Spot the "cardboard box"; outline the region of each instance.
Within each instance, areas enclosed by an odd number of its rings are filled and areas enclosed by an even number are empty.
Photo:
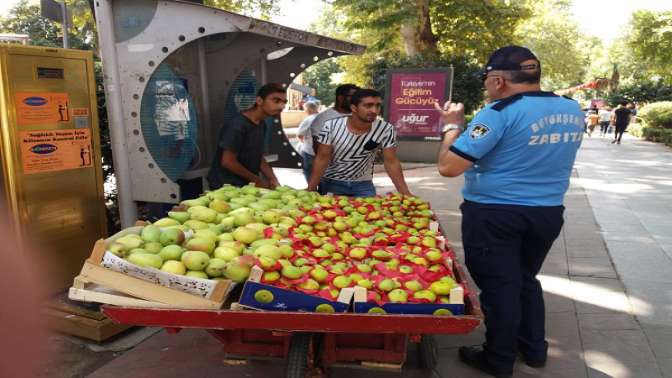
[[[143,226],[138,226],[125,229],[107,239],[97,241],[90,256],[85,262],[79,276],[75,279],[70,298],[74,300],[93,300],[102,303],[142,306],[142,302],[134,301],[126,297],[138,298],[147,302],[147,307],[164,307],[160,304],[169,305],[165,307],[200,309],[221,309],[235,283],[229,280],[211,280],[175,275],[152,268],[140,267],[118,257],[107,251],[107,246],[120,237],[132,233],[140,234]],[[99,290],[97,294],[82,285],[82,282],[93,284],[125,295],[116,295]]]

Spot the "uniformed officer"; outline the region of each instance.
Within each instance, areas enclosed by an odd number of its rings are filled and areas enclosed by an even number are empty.
[[[483,72],[482,80],[491,102],[478,113],[463,133],[464,113],[462,104],[446,104],[441,111],[445,134],[438,158],[438,169],[442,176],[454,177],[464,173],[462,216],[462,234],[466,264],[475,282],[481,290],[480,299],[485,318],[486,340],[482,346],[459,348],[459,354],[462,361],[491,375],[505,377],[511,375],[518,351],[529,366],[540,367],[546,363],[548,344],[545,340],[545,312],[541,286],[536,277],[547,254],[563,225],[563,200],[583,133],[583,115],[576,101],[540,90],[541,64],[528,48],[507,45],[492,54]]]

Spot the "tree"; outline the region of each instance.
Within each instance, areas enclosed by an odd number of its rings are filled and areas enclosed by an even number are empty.
[[[460,56],[469,58],[471,63],[475,63],[483,66],[491,53],[496,49],[512,43],[516,39],[515,32],[519,25],[531,16],[531,11],[524,1],[466,1],[450,0],[448,1],[435,1],[432,5],[432,23],[439,39],[438,45],[443,55],[450,56]]]
[[[590,46],[594,39],[583,40],[580,35],[577,24],[572,19],[571,10],[571,0],[542,0],[528,3],[533,14],[516,29],[516,42],[531,49],[535,53],[542,63],[542,85],[549,89],[558,89],[581,83],[584,79],[594,48]]]
[[[6,17],[0,18],[0,31],[6,33],[27,34],[30,39],[30,44],[35,45],[57,47],[62,47],[62,29],[61,25],[45,18],[41,16],[39,5],[30,5],[27,0],[21,0],[11,9]],[[80,49],[91,49],[91,44],[84,39],[77,28],[74,34],[71,30],[68,35],[71,48]]]
[[[634,58],[639,61],[644,63],[650,73],[659,75],[667,80],[672,79],[672,11],[657,12],[640,10],[633,13],[629,35],[626,43],[631,50]]]
[[[238,13],[244,14],[248,16],[258,17],[266,20],[270,19],[271,16],[279,13],[279,9],[278,4],[280,0],[205,0],[203,4],[210,6]]]
[[[303,73],[304,82],[311,87],[316,89],[316,93],[315,97],[320,100],[321,104],[328,105],[335,101],[335,90],[339,83],[334,80],[334,76],[342,73],[341,67],[336,59],[327,59],[311,66]]]

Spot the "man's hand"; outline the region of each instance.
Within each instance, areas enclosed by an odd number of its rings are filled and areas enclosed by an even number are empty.
[[[461,126],[465,126],[464,106],[462,103],[458,103],[446,102],[442,108],[436,101],[434,104],[436,110],[440,112],[440,117],[443,124],[456,124]]]
[[[279,186],[280,186],[280,184],[277,178],[273,178],[269,180],[269,183],[270,189],[274,189]]]

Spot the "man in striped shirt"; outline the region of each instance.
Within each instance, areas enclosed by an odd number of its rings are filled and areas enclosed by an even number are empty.
[[[316,190],[319,183],[320,192],[357,197],[368,197],[376,194],[372,180],[374,160],[378,151],[382,150],[385,168],[397,191],[405,195],[411,195],[404,178],[402,168],[396,154],[397,141],[394,126],[378,117],[381,111],[382,97],[380,93],[371,89],[360,89],[352,95],[350,109],[352,114],[326,121],[318,137],[318,150],[313,165],[313,169],[308,184],[308,190]]]

